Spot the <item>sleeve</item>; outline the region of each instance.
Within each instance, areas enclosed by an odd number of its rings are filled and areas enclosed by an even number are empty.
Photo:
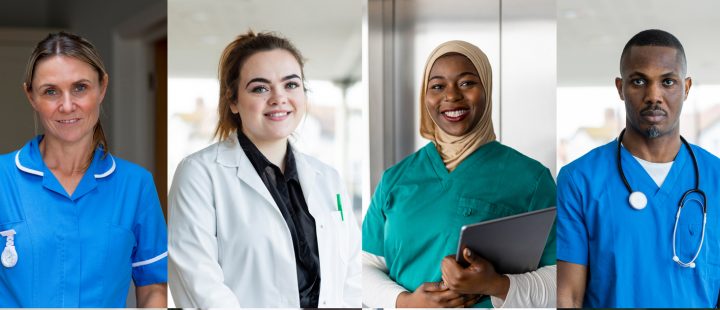
[[[395,308],[397,299],[400,293],[408,291],[388,277],[388,269],[385,261],[383,257],[378,256],[365,252],[362,253],[363,277],[363,306],[375,308]]]
[[[132,263],[132,276],[135,286],[142,286],[167,282],[167,233],[165,220],[161,208],[157,191],[150,173],[144,172],[142,190],[138,212],[136,214],[136,221],[133,227],[133,233],[137,242],[136,247],[133,252]]]
[[[349,260],[347,268],[347,278],[345,282],[343,290],[344,294],[343,298],[345,307],[352,308],[357,308],[361,307],[362,297],[363,292],[361,286],[362,270],[360,260],[360,246],[361,240],[360,231],[355,213],[351,203],[348,200],[345,205],[349,207],[346,212],[348,216],[346,223],[349,227],[349,245],[348,254]],[[343,197],[349,197],[345,186],[342,186]],[[339,184],[343,184],[341,180]]]
[[[582,209],[580,192],[569,171],[562,169],[558,176],[558,195],[557,199],[558,211],[557,221],[558,259],[572,263],[586,265],[587,263],[588,247],[587,230]]]
[[[384,256],[384,228],[386,219],[383,213],[382,209],[385,204],[385,197],[383,187],[383,182],[384,178],[382,178],[378,184],[375,192],[371,200],[371,202],[362,224],[362,250],[366,252],[380,256]]]
[[[491,301],[494,308],[556,308],[557,297],[556,274],[556,265],[542,267],[535,271],[522,274],[512,275],[507,275],[510,280],[510,285],[508,293],[505,300],[492,296]]]
[[[556,185],[548,169],[546,167],[538,178],[530,205],[530,211],[548,208],[554,206],[556,203]],[[556,255],[557,251],[556,244],[556,231],[557,219],[548,235],[548,239],[540,261],[539,266],[556,265]]]
[[[236,308],[240,307],[237,297],[228,286],[224,285],[224,274],[218,262],[218,245],[216,237],[216,218],[214,200],[212,193],[212,181],[208,171],[197,161],[185,158],[178,166],[169,195],[169,228],[170,278],[169,285],[177,307],[219,307]]]

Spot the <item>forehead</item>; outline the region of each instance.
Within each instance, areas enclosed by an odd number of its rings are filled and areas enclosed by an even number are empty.
[[[471,61],[465,56],[461,54],[450,54],[448,55],[444,55],[436,59],[431,68],[430,72],[430,76],[437,75],[450,75],[457,74],[465,72],[469,72],[473,73],[477,75],[477,70]]]
[[[663,74],[671,72],[682,76],[682,57],[678,54],[678,50],[672,47],[660,46],[632,46],[622,61],[621,66],[621,70],[623,75],[635,72],[644,72],[657,71]]]
[[[58,55],[45,58],[38,61],[35,67],[33,77],[33,81],[41,80],[45,82],[60,82],[64,80],[69,80],[73,82],[78,80],[85,79],[91,80],[95,79],[99,79],[99,75],[91,65],[74,57],[59,55]]]
[[[240,69],[240,79],[249,79],[259,77],[267,78],[284,77],[293,74],[301,75],[301,70],[300,65],[296,58],[289,51],[282,49],[275,49],[268,51],[264,51],[256,53],[248,57]]]

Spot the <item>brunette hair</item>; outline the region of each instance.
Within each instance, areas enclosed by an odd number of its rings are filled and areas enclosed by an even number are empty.
[[[219,102],[218,106],[219,120],[215,131],[214,136],[222,140],[226,139],[230,134],[238,129],[242,128],[242,122],[239,116],[232,113],[230,106],[237,103],[240,73],[242,67],[249,57],[259,52],[268,51],[276,49],[282,49],[291,53],[298,62],[300,66],[302,78],[304,83],[304,59],[298,49],[288,40],[273,33],[256,33],[250,30],[247,33],[240,35],[225,48],[221,56],[219,64],[218,72],[220,88],[219,91]]]
[[[94,46],[84,38],[74,34],[61,31],[57,33],[50,33],[46,38],[39,42],[31,55],[26,67],[24,82],[27,91],[32,90],[32,83],[37,64],[44,59],[56,56],[65,56],[77,59],[93,67],[98,74],[101,85],[107,73],[103,62]],[[103,158],[109,151],[109,146],[106,137],[99,119],[94,128],[93,139],[93,150],[102,147],[104,153]]]

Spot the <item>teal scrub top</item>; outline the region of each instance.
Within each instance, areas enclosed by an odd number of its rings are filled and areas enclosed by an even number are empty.
[[[448,172],[435,146],[432,142],[387,170],[378,185],[363,223],[363,233],[362,247],[364,251],[385,258],[390,278],[411,292],[425,282],[436,282],[441,280],[441,262],[444,257],[456,253],[461,226],[554,206],[556,198],[556,187],[549,170],[541,164],[498,142],[494,141],[480,147],[460,163],[453,172]],[[556,264],[555,230],[553,226],[540,262],[540,266]],[[473,307],[492,307],[489,297],[485,297]]]

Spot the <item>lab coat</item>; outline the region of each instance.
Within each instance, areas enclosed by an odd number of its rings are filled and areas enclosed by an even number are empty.
[[[232,135],[226,139],[187,157],[178,165],[169,196],[169,284],[177,307],[300,307],[295,257],[290,231],[274,200],[239,144],[236,136]],[[338,174],[334,169],[311,157],[294,151],[301,186],[310,212],[315,219],[320,263],[321,283],[318,307],[361,307],[360,235],[349,198]],[[336,194],[341,194],[344,220],[337,208]]]

